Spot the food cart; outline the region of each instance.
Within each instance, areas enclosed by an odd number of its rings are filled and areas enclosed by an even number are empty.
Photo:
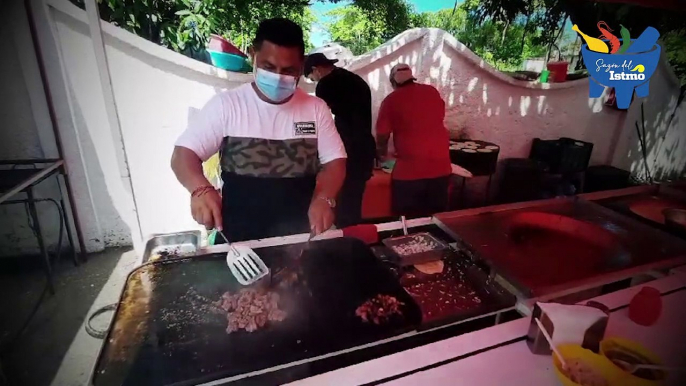
[[[241,291],[224,262],[228,246],[200,247],[198,233],[190,232],[152,237],[140,265],[129,276],[91,378],[92,385],[171,385],[268,384],[325,385],[344,384],[554,384],[555,374],[550,356],[531,354],[525,343],[533,303],[541,300],[573,303],[591,298],[604,303],[612,313],[607,334],[621,334],[638,340],[657,352],[668,363],[684,356],[684,348],[675,343],[685,335],[678,327],[685,311],[676,305],[686,299],[686,252],[686,240],[605,205],[608,197],[592,195],[462,210],[408,221],[409,234],[425,232],[450,246],[440,256],[442,271],[437,274],[425,273],[413,266],[401,267],[388,257],[393,254],[381,241],[403,234],[401,222],[376,224],[380,242],[369,246],[336,230],[327,232],[309,246],[297,265],[299,280],[287,285],[273,278],[261,284],[262,290],[276,292],[287,318],[251,332],[240,330],[227,333],[227,314],[220,309],[222,294]],[[239,243],[252,247],[273,272],[293,268],[293,258],[299,256],[308,234]],[[658,324],[649,329],[639,328],[626,319],[626,305],[646,280],[663,294],[664,312]],[[390,296],[399,302],[398,312],[383,323],[371,323],[359,316],[359,306],[379,295]],[[616,199],[636,193],[631,191],[611,196]]]

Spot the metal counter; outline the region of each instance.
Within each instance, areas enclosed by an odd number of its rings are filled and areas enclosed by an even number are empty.
[[[513,285],[525,297],[537,297],[595,284],[600,285],[630,277],[641,272],[672,267],[686,263],[686,245],[685,241],[615,212],[600,205],[577,198],[565,198],[490,207],[435,215],[435,221],[439,226],[470,249],[497,274]]]

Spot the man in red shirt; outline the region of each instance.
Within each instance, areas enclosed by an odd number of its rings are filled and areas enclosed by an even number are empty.
[[[393,135],[396,163],[392,173],[392,208],[396,215],[425,216],[447,210],[449,180],[451,172],[451,165],[449,153],[449,134],[443,123],[445,114],[445,104],[437,89],[430,85],[417,83],[409,66],[401,63],[391,68],[390,81],[394,91],[385,98],[381,105],[377,121],[377,151],[381,160],[387,157],[389,137]]]

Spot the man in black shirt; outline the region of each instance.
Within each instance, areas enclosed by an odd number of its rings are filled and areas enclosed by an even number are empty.
[[[340,228],[361,223],[361,214],[362,200],[366,183],[371,178],[375,157],[375,141],[372,134],[372,119],[371,92],[367,83],[359,76],[345,69],[334,66],[338,59],[328,59],[323,53],[315,53],[307,56],[304,67],[304,75],[317,83],[316,90],[316,96],[324,100],[328,105],[334,115],[336,127],[343,142],[348,156],[345,181],[339,195],[336,218],[336,226]]]

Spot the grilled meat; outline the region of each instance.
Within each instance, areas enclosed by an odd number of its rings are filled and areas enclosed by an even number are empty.
[[[364,322],[371,323],[378,325],[388,322],[394,315],[403,315],[399,307],[405,304],[399,301],[393,296],[379,294],[372,298],[366,301],[356,309],[356,315],[360,317]]]
[[[267,322],[278,322],[284,320],[287,316],[286,312],[278,308],[279,294],[270,291],[262,292],[252,289],[242,289],[238,293],[234,294],[227,292],[223,294],[221,299],[215,304],[226,312],[228,324],[226,331],[230,333],[238,331],[242,329],[248,332],[252,332],[257,330],[266,326]]]

